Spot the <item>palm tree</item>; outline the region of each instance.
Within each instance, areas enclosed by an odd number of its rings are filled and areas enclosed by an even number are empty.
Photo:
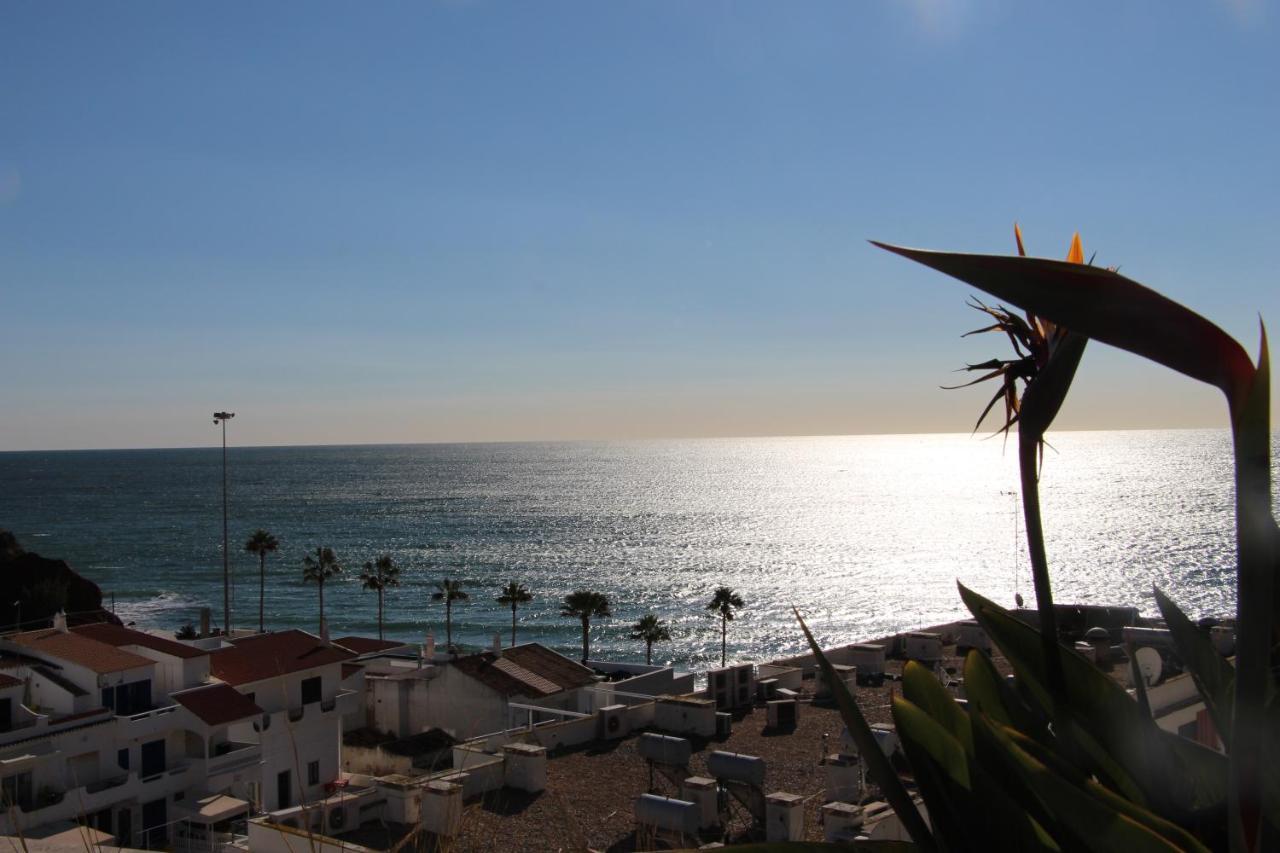
[[[454,601],[464,601],[469,599],[469,595],[462,588],[463,582],[446,578],[435,584],[437,591],[431,595],[434,601],[444,601],[446,608],[447,647],[452,651],[453,647],[451,635],[451,609]]]
[[[728,586],[720,586],[716,590],[711,601],[706,605],[706,609],[714,614],[719,615],[722,621],[722,667],[726,665],[727,657],[727,622],[734,619],[736,610],[744,607],[744,600]]]
[[[363,565],[363,570],[360,577],[364,589],[377,591],[378,597],[378,632],[379,640],[383,640],[383,607],[384,589],[391,587],[398,587],[400,570],[395,564],[390,554],[383,554],[371,562],[367,560]]]
[[[244,544],[244,551],[257,555],[260,562],[260,584],[259,633],[265,632],[264,610],[265,592],[265,560],[268,553],[273,553],[278,550],[279,544],[276,538],[266,530],[257,529]]]
[[[516,619],[518,605],[527,603],[532,600],[532,596],[526,587],[522,584],[511,580],[501,591],[500,595],[496,598],[496,602],[502,605],[507,605],[511,606],[512,616],[511,645],[516,645]]]
[[[611,617],[609,598],[602,593],[588,590],[579,590],[565,596],[561,609],[561,616],[580,618],[582,626],[583,658],[584,664],[589,658],[589,637],[590,621],[592,617]]]
[[[317,582],[319,593],[320,635],[324,634],[324,585],[327,580],[340,574],[344,571],[331,547],[316,547],[313,554],[307,554],[303,560],[304,571],[303,576],[304,582]]]
[[[656,642],[671,640],[670,632],[666,622],[660,619],[652,612],[641,617],[639,621],[632,627],[631,639],[643,640],[646,644],[646,666],[651,664],[652,645]]]

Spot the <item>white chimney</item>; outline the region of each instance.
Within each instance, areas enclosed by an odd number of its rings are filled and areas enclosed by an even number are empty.
[[[495,632],[493,636],[492,650],[495,655],[501,655],[502,648],[501,639],[501,632]]]
[[[65,613],[60,609],[53,617],[53,628],[58,631],[66,634],[68,631],[67,621]]]
[[[425,663],[429,665],[434,663],[435,651],[435,638],[433,632],[428,632],[426,636],[426,640],[423,653]]]

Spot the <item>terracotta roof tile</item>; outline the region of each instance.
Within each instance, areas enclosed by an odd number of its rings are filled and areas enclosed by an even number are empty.
[[[54,628],[12,635],[9,641],[22,647],[29,652],[77,664],[99,674],[112,673],[147,666],[154,666],[154,661],[78,633],[64,632]]]
[[[207,655],[208,651],[199,649],[182,643],[152,634],[108,623],[93,623],[71,628],[74,632],[116,647],[135,646],[146,648],[175,657],[186,659],[195,658]]]
[[[595,682],[594,673],[591,669],[540,644],[530,642],[508,648],[502,652],[502,657],[556,684],[560,689],[572,689],[589,685]]]
[[[0,688],[7,688],[24,684],[22,680],[0,672]]]
[[[591,670],[539,644],[531,643],[506,649],[500,658],[489,651],[456,659],[450,664],[494,690],[508,696],[521,695],[533,697],[546,696],[594,683],[594,676]]]
[[[311,668],[350,660],[356,656],[348,650],[324,643],[314,635],[298,630],[259,635],[233,640],[233,646],[210,653],[210,666],[212,674],[223,681],[233,685],[241,685]]]
[[[216,684],[185,690],[172,694],[172,698],[208,725],[216,726],[263,715],[263,710],[250,699],[227,684]]]

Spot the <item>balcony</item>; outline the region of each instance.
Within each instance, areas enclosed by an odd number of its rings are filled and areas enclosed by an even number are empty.
[[[178,705],[172,705],[127,716],[117,717],[120,735],[127,738],[145,738],[165,733],[178,726],[172,716],[182,707]]]
[[[260,744],[244,743],[227,743],[231,748],[220,754],[203,759],[204,773],[207,776],[231,772],[259,764],[262,759],[262,749]]]

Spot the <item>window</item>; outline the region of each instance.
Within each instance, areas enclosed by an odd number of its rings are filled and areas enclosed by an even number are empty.
[[[128,770],[130,766],[130,752],[128,748],[118,750],[117,764],[121,769]]]
[[[115,687],[107,687],[102,690],[102,706],[113,711],[116,709],[115,697]]]
[[[320,781],[320,764],[318,760],[308,762],[308,785],[317,785]]]
[[[29,810],[32,805],[32,777],[30,772],[25,772],[2,778],[0,782],[0,801],[6,807],[15,805],[24,810]]]
[[[151,682],[149,678],[133,683],[120,685],[115,688],[115,703],[114,707],[117,715],[122,716],[127,716],[150,710],[151,706]],[[107,691],[104,690],[104,700]]]
[[[302,704],[305,705],[315,703],[321,701],[321,677],[318,676],[305,679],[301,682],[301,690]]]
[[[0,732],[7,732],[12,730],[12,700],[8,698],[0,699]]]

